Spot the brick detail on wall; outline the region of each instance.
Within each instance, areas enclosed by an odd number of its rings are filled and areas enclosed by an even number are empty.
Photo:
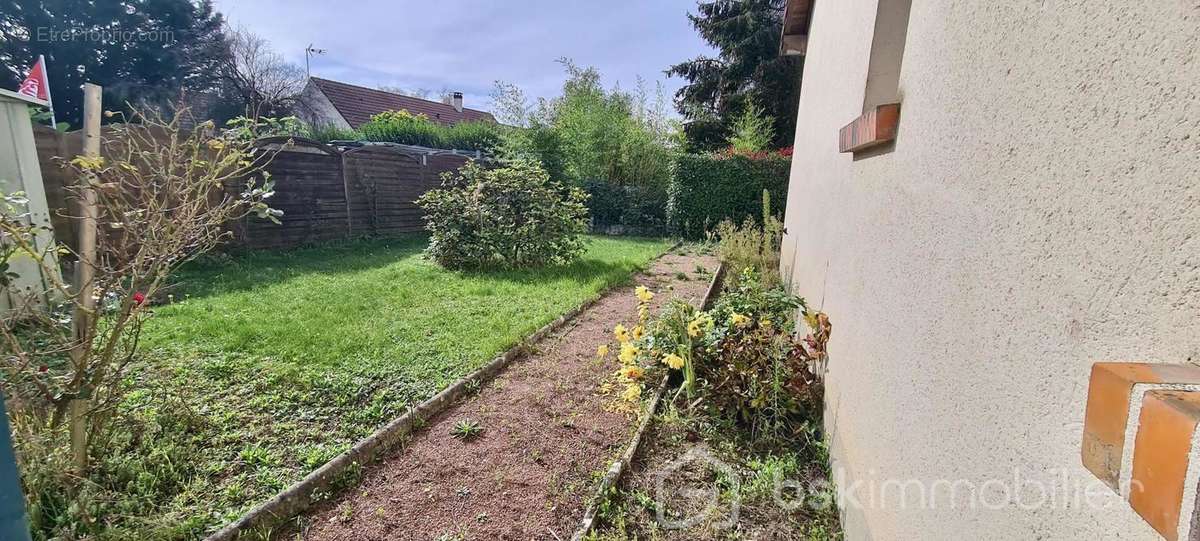
[[[1171,541],[1193,538],[1195,498],[1187,499],[1187,493],[1195,494],[1197,487],[1194,473],[1189,477],[1189,470],[1199,465],[1190,465],[1196,449],[1196,428],[1200,418],[1200,392],[1182,391],[1154,391],[1147,394],[1140,415],[1129,500],[1132,507],[1140,515],[1166,539]]]
[[[897,132],[900,109],[900,103],[893,103],[878,106],[868,111],[841,129],[839,133],[839,149],[841,153],[856,152],[878,146],[894,140]]]
[[[1162,364],[1119,362],[1093,364],[1089,384],[1081,453],[1083,465],[1097,477],[1128,500],[1133,509],[1167,540],[1200,538],[1200,528],[1196,527],[1196,495],[1200,485],[1200,441],[1196,428],[1200,420],[1200,367],[1188,364]]]

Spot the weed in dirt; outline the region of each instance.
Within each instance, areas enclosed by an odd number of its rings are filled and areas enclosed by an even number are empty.
[[[450,432],[454,437],[467,442],[472,441],[480,436],[485,428],[477,421],[470,419],[464,419],[457,422],[452,428]]]
[[[587,538],[593,541],[615,541],[619,539],[779,539],[817,541],[841,539],[833,486],[828,483],[828,455],[819,439],[804,440],[788,445],[752,445],[746,434],[723,420],[688,412],[685,405],[670,402],[656,417],[640,451],[640,467],[630,471],[623,479],[619,490],[613,493],[601,507],[600,522],[595,532]],[[690,464],[667,477],[667,494],[658,494],[658,476],[691,450],[702,447],[724,467]],[[660,510],[670,520],[678,520],[703,508],[713,496],[720,505],[697,523],[682,529],[667,529],[657,521]],[[738,524],[732,528],[725,524],[733,501],[739,505]],[[695,489],[710,495],[694,503],[683,496]],[[803,494],[793,487],[804,486]]]
[[[338,506],[336,519],[344,523],[348,522],[352,520],[354,511],[353,506],[347,502]]]
[[[690,279],[687,274],[681,271],[680,272],[676,272],[674,276],[677,280],[683,281],[687,281]]]

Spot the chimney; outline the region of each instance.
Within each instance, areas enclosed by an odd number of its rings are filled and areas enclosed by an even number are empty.
[[[456,91],[451,94],[451,103],[457,112],[463,112],[463,93]]]

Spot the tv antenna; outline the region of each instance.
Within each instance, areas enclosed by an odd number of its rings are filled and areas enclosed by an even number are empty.
[[[305,58],[306,62],[306,77],[311,77],[310,68],[310,58],[315,55],[322,55],[326,53],[326,50],[322,49],[314,48],[311,42],[307,47],[305,52],[306,54]]]

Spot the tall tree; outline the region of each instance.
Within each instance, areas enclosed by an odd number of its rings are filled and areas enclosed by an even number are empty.
[[[723,146],[729,137],[736,120],[751,103],[757,103],[774,127],[773,145],[779,147],[790,146],[793,142],[802,66],[799,56],[779,56],[779,41],[782,29],[785,0],[707,0],[699,2],[697,13],[688,15],[693,26],[706,41],[718,50],[717,58],[703,56],[671,66],[666,74],[684,78],[688,82],[676,94],[676,107],[686,120],[685,131],[692,146],[699,150],[710,150]]]
[[[39,54],[45,55],[55,108],[59,118],[78,126],[82,107],[81,84],[87,80],[105,87],[106,108],[116,108],[122,103],[162,104],[177,99],[182,91],[210,90],[216,86],[220,63],[227,53],[222,27],[222,16],[213,9],[212,0],[0,0],[0,86],[11,89],[16,87]]]
[[[222,64],[222,75],[227,90],[244,108],[243,114],[252,118],[263,116],[275,116],[289,111],[298,99],[306,81],[305,71],[300,67],[287,61],[271,48],[267,41],[244,28],[230,28],[225,31],[228,42],[228,53]]]

